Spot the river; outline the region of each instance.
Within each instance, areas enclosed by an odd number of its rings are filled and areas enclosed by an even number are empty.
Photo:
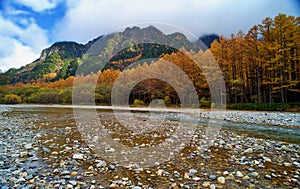
[[[213,118],[207,120],[204,115],[198,116],[200,111],[196,110],[132,108],[80,106],[46,105],[0,105],[0,111],[2,115],[2,136],[9,136],[13,131],[8,123],[17,125],[18,131],[34,133],[34,140],[24,139],[19,149],[13,148],[9,152],[21,153],[24,143],[32,143],[33,147],[24,148],[28,155],[23,158],[22,171],[15,175],[8,174],[10,168],[4,166],[7,161],[16,168],[20,167],[4,157],[12,157],[3,152],[4,155],[0,163],[2,180],[2,184],[9,187],[17,185],[34,187],[33,180],[40,184],[36,186],[76,188],[97,187],[144,188],[165,188],[170,186],[187,188],[206,187],[226,187],[243,188],[256,187],[260,188],[279,187],[294,187],[299,186],[300,164],[299,152],[300,138],[300,129],[296,126],[292,127],[250,123]],[[9,140],[19,140],[19,136],[13,135],[4,145],[10,145]],[[206,131],[212,128],[213,139]],[[10,120],[22,120],[22,124],[17,124]],[[36,169],[33,173],[28,173],[29,169]],[[24,172],[24,180],[18,181]],[[21,126],[29,126],[26,130]],[[12,156],[17,159],[22,156]],[[38,170],[44,170],[38,174]]]

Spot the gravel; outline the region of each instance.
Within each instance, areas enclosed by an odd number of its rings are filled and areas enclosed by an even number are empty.
[[[203,188],[300,188],[300,146],[296,143],[290,143],[267,138],[257,138],[241,132],[234,132],[222,129],[210,146],[203,145],[209,139],[204,135],[205,127],[200,127],[194,134],[190,143],[172,159],[165,162],[158,162],[152,167],[143,167],[133,164],[124,167],[115,162],[111,162],[110,159],[103,159],[94,152],[92,147],[88,146],[82,138],[70,116],[72,112],[65,110],[55,110],[48,114],[41,112],[29,113],[25,111],[16,111],[4,110],[0,108],[0,188],[110,188]],[[247,112],[231,111],[225,112],[209,112],[205,111],[200,115],[204,118],[210,116],[222,120],[230,120],[236,122],[259,123],[283,126],[299,126],[299,119],[295,113]],[[107,119],[103,124],[116,128],[115,138],[129,146],[145,148],[157,144],[146,138],[147,135],[131,135],[121,132],[122,127],[105,115]],[[109,147],[107,151],[113,153],[116,149]],[[170,126],[174,122],[168,122]],[[159,136],[160,132],[155,134]]]

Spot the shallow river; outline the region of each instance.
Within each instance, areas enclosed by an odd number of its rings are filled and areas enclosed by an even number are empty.
[[[8,146],[9,140],[18,140],[7,120],[19,119],[33,132],[35,140],[31,141],[32,147],[27,145],[28,139],[17,144],[18,148],[15,153],[22,153],[22,145],[28,155],[24,157],[16,155],[14,158],[22,157],[20,165],[13,165],[20,160],[14,160],[8,153],[3,152],[0,161],[5,163],[0,164],[3,183],[0,185],[25,187],[68,188],[106,188],[167,188],[171,186],[182,188],[278,188],[300,187],[300,129],[296,127],[275,126],[260,124],[241,123],[214,119],[205,119],[190,112],[181,112],[176,109],[166,111],[159,109],[154,109],[136,108],[132,110],[104,107],[100,107],[96,110],[92,107],[77,106],[75,112],[71,106],[18,105],[14,106],[0,105],[0,112],[8,112],[2,119],[7,122],[0,126]],[[205,132],[211,125],[215,139]],[[23,176],[22,170],[26,176],[22,182],[11,178]],[[21,167],[22,171],[16,175],[10,173]],[[14,120],[10,123],[19,126]],[[111,136],[105,141],[105,135]],[[178,149],[176,141],[180,141]],[[13,153],[14,149],[10,149],[9,153]],[[101,123],[101,129],[96,123]],[[27,181],[28,174],[32,175]],[[10,133],[13,137],[7,137]],[[32,173],[27,172],[33,169]]]

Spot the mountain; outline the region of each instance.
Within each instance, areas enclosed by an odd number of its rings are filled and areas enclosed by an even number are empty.
[[[216,34],[210,34],[208,35],[204,35],[199,38],[198,42],[200,41],[204,43],[207,47],[208,48],[212,47],[211,46],[211,43],[215,40],[219,40],[219,36]]]
[[[31,63],[18,69],[13,68],[4,73],[0,74],[0,84],[14,84],[18,82],[26,83],[38,80],[49,81],[53,81],[75,75],[78,66],[81,66],[82,70],[81,74],[87,74],[101,70],[110,68],[122,70],[132,63],[137,61],[158,58],[165,54],[170,54],[176,51],[183,46],[188,50],[198,51],[199,49],[192,43],[181,33],[165,34],[153,26],[143,28],[136,27],[127,28],[122,32],[115,33],[104,36],[100,36],[97,38],[92,40],[85,44],[81,44],[74,42],[58,42],[43,50],[39,58]],[[85,64],[80,65],[83,61]]]
[[[18,69],[13,68],[9,70],[5,73],[0,74],[0,84],[6,84],[10,83],[13,84],[19,82],[27,83],[31,81],[34,81],[38,79],[48,79],[48,80],[56,78],[58,79],[64,73],[68,70],[71,71],[71,68],[77,63],[76,60],[80,59],[86,50],[86,46],[75,42],[57,42],[48,48],[44,49],[41,54],[39,58],[31,63]],[[73,76],[75,72],[68,74]]]
[[[49,58],[50,58],[51,55],[56,53],[62,58],[60,59],[74,58],[78,58],[82,56],[85,52],[86,50],[86,46],[75,42],[56,42],[50,47],[43,50],[39,59],[37,60],[45,60]]]

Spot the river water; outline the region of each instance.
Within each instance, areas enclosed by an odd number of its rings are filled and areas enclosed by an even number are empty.
[[[282,126],[274,126],[270,125],[249,123],[235,122],[213,119],[209,121],[212,121],[220,126],[223,130],[227,130],[237,132],[241,132],[249,134],[250,136],[267,138],[269,139],[273,139],[300,144],[300,124],[299,128],[295,127],[294,128]],[[106,106],[73,106],[65,105],[59,106],[53,105],[0,105],[0,111],[12,110],[22,112],[27,112],[28,114],[32,114],[39,117],[51,119],[52,118],[58,121],[55,126],[62,126],[64,127],[70,125],[70,120],[74,120],[73,107],[77,108],[82,109],[90,110],[96,108],[98,113],[109,112],[113,114],[112,107]],[[168,120],[183,121],[189,123],[196,123],[200,125],[207,125],[209,120],[182,112],[178,112],[178,109],[169,109],[167,113],[163,113],[161,109],[154,109],[156,112],[155,117],[162,117]],[[138,116],[143,116],[149,117],[149,109],[145,108],[133,108],[134,111],[129,111]],[[128,108],[121,108],[122,111],[127,112]]]

